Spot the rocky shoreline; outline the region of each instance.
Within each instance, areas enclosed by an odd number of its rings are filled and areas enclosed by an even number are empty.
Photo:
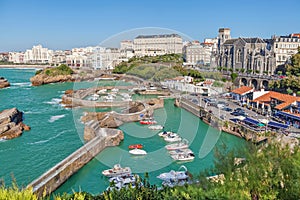
[[[5,77],[0,77],[0,89],[3,88],[9,87],[10,85],[10,84],[7,79],[3,78]]]
[[[53,76],[49,76],[45,74],[39,74],[32,77],[30,79],[31,84],[32,82],[32,86],[37,86],[47,84],[61,82],[74,82],[75,80],[75,78],[71,75],[63,75]]]
[[[2,139],[6,140],[15,138],[21,136],[23,132],[23,130],[27,130],[26,131],[30,130],[30,127],[24,124],[23,121],[23,112],[20,111],[15,108],[11,108],[11,109],[4,110],[1,112],[0,113],[0,139]]]

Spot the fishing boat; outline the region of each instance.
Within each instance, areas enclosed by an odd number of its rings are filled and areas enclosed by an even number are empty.
[[[111,92],[117,93],[119,90],[120,89],[114,88],[110,90],[112,91]]]
[[[169,150],[185,149],[189,147],[188,142],[186,139],[184,139],[180,142],[171,144],[165,146],[166,149]]]
[[[156,124],[157,122],[152,118],[145,118],[140,120],[140,124],[147,125]]]
[[[162,125],[152,125],[148,127],[150,130],[160,130],[164,128]]]
[[[103,172],[101,173],[105,176],[109,177],[124,176],[129,175],[131,174],[131,170],[130,167],[125,167],[123,168],[119,165],[121,164],[115,164],[113,168],[101,171]]]
[[[130,150],[129,153],[133,155],[145,155],[148,153],[144,150],[140,149],[132,149],[134,150]]]
[[[131,149],[142,149],[143,147],[143,145],[141,144],[131,144],[133,145],[129,145],[128,148]]]
[[[103,94],[107,92],[107,89],[102,89],[98,91],[97,94]]]

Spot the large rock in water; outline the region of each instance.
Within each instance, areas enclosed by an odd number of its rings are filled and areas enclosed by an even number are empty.
[[[74,82],[75,80],[75,78],[71,75],[65,75],[49,76],[45,74],[39,74],[30,78],[30,80],[33,86],[37,86],[45,84],[61,82]]]
[[[11,108],[13,109],[8,109],[1,112],[0,113],[0,139],[10,139],[18,137],[21,136],[24,129],[29,130],[30,130],[30,127],[24,124],[23,123],[23,112],[21,112],[15,108]]]
[[[3,77],[0,77],[0,89],[3,88],[11,86],[9,85],[11,84],[7,81],[8,80]]]

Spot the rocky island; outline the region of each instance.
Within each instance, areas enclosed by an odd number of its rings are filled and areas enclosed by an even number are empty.
[[[1,112],[0,113],[0,139],[6,139],[4,140],[11,139],[21,136],[23,132],[23,130],[30,130],[30,127],[24,124],[23,121],[23,112],[22,112],[15,108],[11,108],[11,109],[4,110]]]
[[[0,77],[0,89],[3,88],[11,86],[10,85],[10,84],[7,79],[3,78],[5,77]]]
[[[58,67],[50,68],[43,69],[36,72],[35,76],[33,76],[30,80],[33,86],[37,86],[45,84],[61,82],[73,82],[75,81],[75,77],[73,76],[74,72],[71,68],[66,65],[63,64]]]

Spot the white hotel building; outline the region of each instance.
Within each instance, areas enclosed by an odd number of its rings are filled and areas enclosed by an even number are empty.
[[[134,44],[134,48],[135,56],[141,57],[146,56],[154,56],[159,55],[170,54],[174,53],[177,54],[182,54],[183,42],[181,37],[177,34],[166,34],[162,35],[141,35],[135,38],[133,44]]]
[[[43,48],[42,45],[38,45],[36,46],[32,46],[34,47],[30,50],[26,50],[25,54],[24,55],[24,63],[37,63],[39,64],[50,63],[52,62],[52,58],[53,52],[52,50],[48,50],[48,48]]]
[[[95,47],[93,53],[90,53],[92,54],[88,56],[87,65],[91,68],[95,69],[108,70],[112,70],[120,61],[120,50],[117,48],[96,47]]]

